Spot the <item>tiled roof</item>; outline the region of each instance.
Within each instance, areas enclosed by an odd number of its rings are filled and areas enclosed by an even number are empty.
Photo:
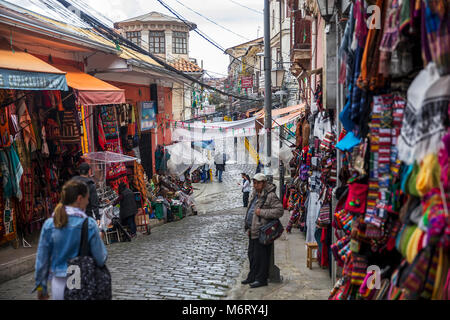
[[[170,65],[180,71],[185,72],[202,72],[202,70],[197,64],[182,58],[179,58],[171,62],[168,62]]]
[[[178,23],[184,25],[183,21],[175,17],[170,16],[157,12],[153,11],[151,12],[146,14],[131,18],[121,21],[115,23],[116,27],[123,23],[134,22],[167,22]],[[197,27],[195,23],[190,22],[186,21],[186,23],[190,25],[191,30],[193,30]]]

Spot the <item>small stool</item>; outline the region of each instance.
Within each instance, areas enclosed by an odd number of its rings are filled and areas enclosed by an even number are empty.
[[[318,248],[318,244],[316,243],[306,243],[307,247],[307,267],[310,269],[312,269],[312,262],[316,262],[319,260],[315,257],[314,259],[313,256],[313,250],[317,250]]]
[[[105,235],[106,245],[112,244],[111,243],[111,236],[114,235],[116,236],[117,242],[121,242],[122,240],[118,229],[116,228],[115,228],[111,225],[112,226],[108,226],[108,230],[106,230]]]

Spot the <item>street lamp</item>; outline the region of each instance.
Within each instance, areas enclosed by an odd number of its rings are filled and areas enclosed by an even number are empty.
[[[326,22],[329,22],[333,14],[335,4],[335,0],[316,0],[320,11],[320,13],[323,18]]]
[[[277,88],[281,88],[284,78],[285,73],[285,69],[277,63],[277,68],[272,70],[271,71],[271,76],[272,84]]]

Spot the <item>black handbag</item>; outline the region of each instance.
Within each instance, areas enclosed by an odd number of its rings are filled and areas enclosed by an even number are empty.
[[[88,218],[86,218],[83,223],[81,234],[81,238],[79,255],[76,257],[68,260],[68,279],[64,291],[64,300],[112,300],[112,291],[111,276],[106,264],[102,267],[97,266],[92,256],[90,256],[90,249],[88,239]],[[79,276],[79,279],[74,278]],[[69,272],[73,270],[76,272]]]
[[[279,219],[275,219],[271,220],[266,224],[264,225],[259,228],[259,242],[263,245],[269,245],[271,244],[283,234],[284,228]],[[262,203],[260,207],[261,209],[266,200],[266,196],[262,202]],[[261,217],[259,215],[259,221],[261,221]]]
[[[282,222],[278,219],[273,219],[263,226],[262,225],[259,229],[259,242],[264,245],[269,245],[271,244],[283,234],[284,228],[281,223]]]

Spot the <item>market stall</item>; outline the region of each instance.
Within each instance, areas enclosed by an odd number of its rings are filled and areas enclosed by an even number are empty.
[[[314,103],[302,113],[297,122],[295,133],[295,145],[289,165],[292,179],[286,186],[283,200],[285,209],[290,211],[291,217],[285,229],[289,234],[294,227],[305,233],[307,244],[317,244],[317,259],[319,266],[329,269],[331,275],[331,266],[330,262],[331,256],[330,248],[331,242],[331,206],[333,189],[336,185],[336,151],[334,146],[336,127],[334,123],[333,110],[323,109],[320,90],[319,84],[315,93]]]
[[[449,216],[450,190],[449,178],[450,140],[450,66],[448,57],[449,15],[449,1],[376,1],[381,11],[381,28],[367,28],[365,15],[366,1],[356,0],[351,8],[340,52],[343,63],[345,90],[347,94],[346,104],[339,117],[343,127],[336,146],[343,165],[339,173],[341,185],[336,195],[339,202],[334,209],[333,220],[337,241],[331,245],[331,252],[342,270],[329,299],[344,300],[360,299],[373,300],[449,299],[449,278],[450,220]]]
[[[105,152],[93,152],[83,155],[83,159],[89,164],[92,170],[94,180],[96,184],[100,207],[99,208],[101,217],[100,230],[106,233],[109,230],[113,228],[112,221],[113,217],[118,217],[119,209],[113,206],[114,202],[118,199],[118,195],[107,183],[108,168],[113,164],[132,162],[136,162],[137,158],[132,157],[112,152],[107,151]]]
[[[45,219],[49,217],[58,200],[58,189],[60,185],[60,169],[63,164],[63,157],[78,156],[74,153],[69,156],[72,146],[61,138],[65,136],[60,132],[58,122],[62,120],[61,114],[64,109],[61,93],[68,90],[67,84],[64,72],[25,52],[20,51],[3,39],[0,43],[0,129],[1,133],[0,152],[0,168],[3,182],[0,186],[0,244],[14,239],[18,240],[17,231],[22,237],[22,245],[29,246],[24,237],[40,229]],[[16,241],[15,246],[20,242]]]

